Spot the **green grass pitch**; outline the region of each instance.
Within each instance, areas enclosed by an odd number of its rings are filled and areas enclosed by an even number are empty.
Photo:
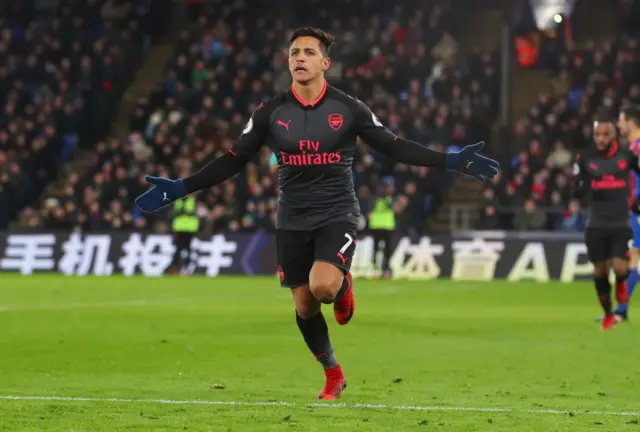
[[[593,320],[600,312],[593,287],[587,283],[476,283],[439,280],[424,282],[388,281],[356,281],[357,312],[349,326],[337,326],[330,308],[324,308],[338,359],[346,372],[349,385],[339,403],[318,403],[314,398],[324,383],[322,371],[306,348],[296,326],[290,292],[280,288],[275,278],[123,278],[62,277],[55,275],[21,276],[0,275],[0,431],[396,431],[640,431],[640,335],[635,321],[618,325],[612,332],[601,332]]]

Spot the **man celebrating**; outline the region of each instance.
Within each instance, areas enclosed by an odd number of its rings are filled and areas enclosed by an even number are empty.
[[[588,256],[594,267],[594,279],[597,295],[604,312],[601,329],[610,330],[616,322],[612,307],[611,292],[608,276],[610,262],[616,277],[616,297],[619,307],[625,307],[628,301],[626,280],[629,274],[628,257],[628,242],[632,235],[629,221],[630,171],[640,172],[638,157],[629,150],[620,147],[616,139],[616,129],[613,119],[603,116],[594,121],[594,147],[578,155],[574,168],[574,186],[578,193],[590,192],[589,215],[585,235]],[[632,206],[634,212],[638,212],[638,203],[636,200]]]
[[[297,325],[308,347],[325,371],[325,386],[317,398],[328,400],[338,399],[346,386],[345,376],[337,361],[329,337],[327,325],[321,310],[321,304],[332,304],[337,322],[343,326],[351,320],[355,311],[355,302],[349,270],[356,243],[356,226],[359,215],[359,207],[353,184],[352,167],[358,136],[374,149],[396,161],[412,165],[440,167],[461,172],[482,181],[489,181],[498,173],[498,163],[478,154],[485,143],[474,144],[454,153],[442,153],[431,150],[415,142],[399,138],[383,125],[367,106],[350,96],[327,84],[324,75],[330,65],[329,51],[334,38],[317,28],[301,28],[294,32],[289,42],[289,67],[293,82],[290,90],[282,92],[255,110],[241,134],[228,153],[212,161],[201,170],[188,178],[175,180],[151,177],[146,180],[155,186],[136,199],[136,203],[143,211],[152,212],[187,194],[216,185],[234,176],[266,144],[275,152],[278,161],[280,190],[276,229],[277,251],[281,286],[291,289],[295,305]],[[163,202],[165,192],[170,199]]]

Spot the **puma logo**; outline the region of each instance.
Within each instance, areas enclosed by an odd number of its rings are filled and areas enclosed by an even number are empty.
[[[466,169],[468,170],[473,163],[474,162],[470,160],[466,162]]]
[[[288,131],[289,129],[289,125],[291,121],[290,119],[287,123],[286,121],[286,123],[280,120],[277,120],[276,124],[282,126]]]
[[[169,199],[167,195],[167,192],[164,192],[163,201],[163,202],[165,201],[169,201]]]
[[[346,265],[346,263],[349,257],[344,257],[342,253],[339,252],[337,255],[342,261],[343,265]]]

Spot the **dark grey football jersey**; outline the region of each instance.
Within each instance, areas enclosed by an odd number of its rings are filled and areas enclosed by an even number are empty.
[[[631,184],[633,180],[632,171],[640,171],[638,159],[630,150],[621,147],[615,141],[607,154],[601,154],[593,148],[579,154],[574,165],[574,175],[582,184],[582,188],[590,193],[589,213],[587,227],[592,228],[612,228],[630,225],[630,204],[637,198],[633,196]]]
[[[280,187],[277,224],[277,229],[298,230],[312,230],[332,222],[347,220],[355,221],[359,214],[359,207],[354,188],[352,168],[358,136],[374,148],[395,145],[398,138],[378,120],[371,110],[361,102],[325,83],[323,90],[318,99],[311,104],[307,104],[298,96],[293,88],[278,95],[255,111],[230,151],[238,157],[250,158],[265,144],[274,151],[278,161]]]

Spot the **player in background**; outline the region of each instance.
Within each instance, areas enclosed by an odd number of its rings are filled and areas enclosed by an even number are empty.
[[[626,280],[629,274],[628,255],[628,244],[632,234],[629,219],[630,197],[630,171],[640,172],[640,165],[637,157],[629,149],[621,147],[616,140],[616,127],[613,119],[605,116],[600,116],[594,123],[594,147],[578,154],[574,167],[574,186],[577,194],[589,193],[590,197],[589,213],[585,235],[588,256],[594,267],[594,279],[597,295],[604,312],[601,328],[608,331],[616,324],[611,297],[611,288],[608,276],[611,265],[616,276],[616,298],[619,306],[625,306],[628,301]],[[638,212],[637,197],[633,197],[632,210]]]
[[[618,124],[621,135],[625,137],[630,149],[634,155],[639,155],[640,139],[640,107],[636,105],[626,105],[621,110],[619,115]],[[627,281],[629,303],[630,302],[638,279],[638,261],[640,257],[640,216],[630,213],[633,234],[630,255],[630,261],[629,265],[630,269],[629,277]],[[640,176],[634,172],[631,175],[631,183],[630,187],[634,197],[640,195]],[[628,304],[618,305],[615,314],[618,320],[628,320]]]
[[[431,150],[421,144],[398,137],[383,125],[365,104],[329,85],[323,75],[330,65],[329,51],[334,39],[321,29],[303,28],[295,31],[289,41],[289,68],[293,82],[290,89],[282,92],[256,109],[241,134],[228,152],[211,162],[189,178],[173,180],[164,178],[146,177],[153,187],[136,199],[136,205],[146,212],[153,212],[188,194],[214,186],[234,176],[267,144],[276,154],[279,174],[279,192],[276,229],[278,263],[281,286],[292,290],[296,323],[308,347],[325,372],[325,386],[317,398],[327,400],[338,399],[346,386],[345,376],[336,359],[321,304],[333,304],[335,320],[342,325],[349,323],[355,312],[355,300],[349,271],[356,244],[356,227],[360,212],[353,181],[352,169],[358,136],[372,148],[395,161],[418,166],[432,166],[461,172],[480,181],[490,181],[498,172],[498,163],[478,154],[484,143],[467,146],[459,152],[442,153]]]

